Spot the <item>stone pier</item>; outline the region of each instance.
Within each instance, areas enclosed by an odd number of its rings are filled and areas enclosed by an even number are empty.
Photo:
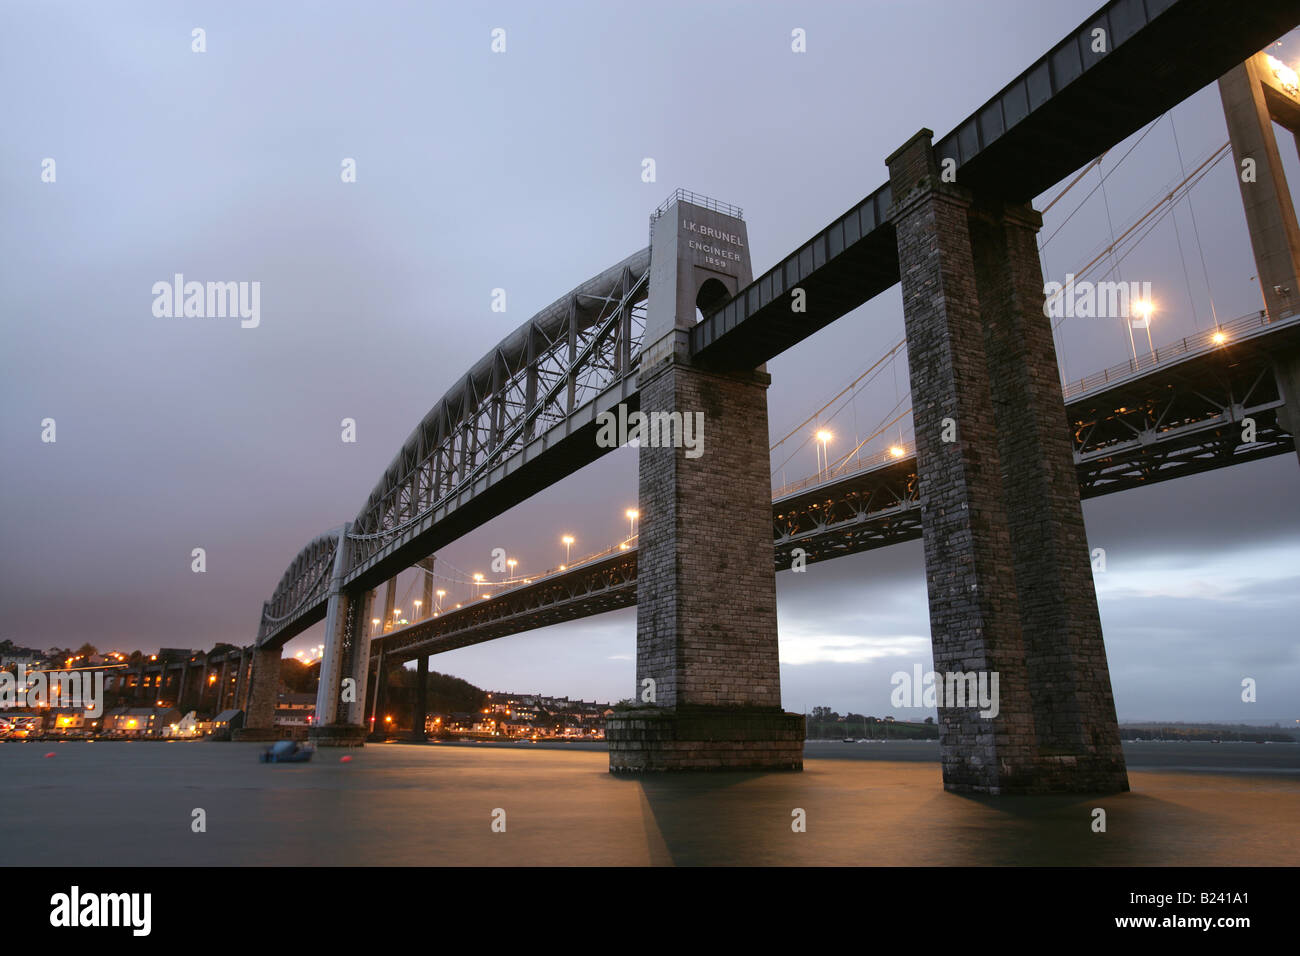
[[[611,717],[607,725],[611,772],[702,769],[802,769],[804,717],[782,711],[778,660],[766,393],[770,379],[762,369],[730,375],[692,367],[686,339],[697,308],[724,301],[751,280],[745,224],[737,214],[679,199],[655,222],[646,339],[638,380],[641,411],[665,426],[640,441],[636,707]],[[695,428],[693,449],[685,442],[687,421]],[[665,438],[674,427],[683,440],[674,447]]]
[[[940,179],[928,129],[920,131],[889,159],[908,348],[935,673],[998,674],[997,713],[960,701],[939,701],[940,745],[945,789],[983,792],[1111,792],[1128,790],[1069,438],[1062,426],[1065,414],[1035,237],[1042,220],[1030,207],[1009,206]]]
[[[281,651],[279,646],[256,648],[253,652],[247,704],[245,711],[244,726],[235,732],[234,739],[247,741],[274,740],[278,737],[274,722],[279,682]]]

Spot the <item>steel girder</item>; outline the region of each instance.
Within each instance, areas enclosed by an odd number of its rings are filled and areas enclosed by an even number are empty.
[[[1278,321],[1249,324],[1244,317],[1222,328],[1233,330],[1220,346],[1191,348],[1171,362],[1081,395],[1067,403],[1067,416],[1079,473],[1081,497],[1087,498],[1288,452],[1295,447],[1294,438],[1279,425],[1277,411],[1288,399],[1279,392],[1274,364],[1277,354],[1300,346],[1300,315]],[[1247,418],[1253,423],[1254,441],[1245,442]]]
[[[350,576],[410,525],[462,491],[487,470],[504,461],[550,427],[563,423],[581,406],[614,383],[633,374],[642,343],[649,260],[648,248],[612,267],[539,313],[495,347],[435,406],[406,441],[353,522]]]
[[[510,589],[495,596],[423,621],[376,639],[372,645],[372,656],[397,657],[402,660],[413,659],[423,653],[437,653],[529,630],[635,605],[637,552],[632,548],[601,560],[573,567],[548,579]]]
[[[648,247],[583,283],[517,328],[470,369],[421,421],[385,471],[352,525],[346,579],[353,581],[398,544],[408,543],[417,522],[426,522],[437,507],[451,512],[474,498],[491,472],[516,470],[524,452],[534,440],[557,431],[567,433],[576,416],[597,398],[609,399],[629,390],[635,400],[634,376],[643,343],[649,264]],[[264,605],[257,644],[286,640],[323,616],[331,557],[321,552],[322,535],[291,562],[271,600]],[[570,470],[587,463],[575,455]]]
[[[337,530],[318,537],[301,550],[286,570],[269,601],[264,603],[257,641],[259,645],[270,635],[293,626],[302,618],[313,614],[315,608],[327,599],[331,573],[339,539]]]

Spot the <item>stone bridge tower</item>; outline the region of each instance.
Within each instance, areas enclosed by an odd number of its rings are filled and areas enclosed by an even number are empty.
[[[645,340],[638,377],[640,406],[651,434],[640,439],[637,610],[637,709],[612,717],[608,726],[611,772],[696,769],[802,769],[804,718],[781,709],[771,508],[770,462],[766,394],[771,379],[762,368],[738,374],[705,370],[691,364],[688,333],[698,313],[726,301],[753,280],[742,211],[680,190],[652,219],[651,268]],[[668,433],[695,438],[696,446],[663,442]]]

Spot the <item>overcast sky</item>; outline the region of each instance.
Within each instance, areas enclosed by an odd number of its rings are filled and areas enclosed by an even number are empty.
[[[1091,13],[1099,0],[861,3],[694,2],[637,4],[223,3],[8,3],[0,7],[0,444],[0,636],[42,648],[90,641],[104,651],[252,642],[262,603],[304,543],[354,516],[405,436],[459,375],[536,310],[646,244],[648,213],[679,185],[743,207],[757,275],[887,179],[884,158],[923,125],[943,135]],[[1090,546],[1106,548],[1109,568],[1096,580],[1120,719],[1292,721],[1300,715],[1300,473],[1293,455],[1085,503]],[[825,563],[778,579],[784,705],[916,716],[889,707],[889,674],[931,661],[920,542]],[[1156,345],[1259,308],[1260,298],[1230,158],[1119,266],[1119,278],[1153,283]],[[1041,238],[1047,279],[1075,271],[1227,138],[1216,86],[1208,86],[1155,126],[1121,163],[1135,137],[1105,159],[1106,186],[1082,203],[1097,171],[1049,211]],[[627,610],[436,656],[432,667],[492,688],[618,700],[634,690],[635,612]],[[448,566],[486,571],[492,547],[506,547],[526,571],[562,560],[561,533],[577,536],[576,554],[617,542],[636,497],[635,452],[622,449],[460,540],[438,555]],[[903,338],[898,287],[769,363],[774,442]],[[197,281],[260,281],[262,321],[155,317],[152,286],[178,273]],[[1064,374],[1076,378],[1126,359],[1130,341],[1120,322],[1072,319],[1060,327]],[[840,452],[871,432],[908,390],[902,361],[879,376],[829,424]],[[774,453],[777,481],[816,472],[813,447]],[[1289,136],[1281,147],[1293,190],[1300,174]],[[1258,680],[1258,704],[1240,702],[1242,677]],[[491,289],[507,289],[507,313],[491,312]],[[207,549],[207,573],[190,572],[194,547]],[[357,443],[340,441],[342,418],[357,420]],[[319,625],[288,646],[287,654],[321,639]],[[807,31],[807,53],[791,52],[792,29]],[[657,182],[641,182],[643,158],[656,159]],[[40,441],[44,418],[56,419],[57,442]],[[357,182],[340,181],[344,158],[356,160]],[[506,30],[506,52],[489,49],[495,27]],[[206,30],[206,53],[192,52],[194,27]],[[1289,39],[1277,54],[1294,64],[1300,47]],[[41,182],[44,159],[55,160],[56,182]]]

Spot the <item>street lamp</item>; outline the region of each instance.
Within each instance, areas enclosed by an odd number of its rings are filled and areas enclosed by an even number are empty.
[[[629,509],[625,512],[625,516],[628,517],[630,524],[629,538],[636,536],[635,523],[639,516],[639,511],[636,509]]]
[[[375,631],[382,621],[378,618],[372,618],[372,638],[375,632]]]
[[[574,537],[570,535],[564,535],[561,539],[566,548],[566,566],[569,562],[570,558],[570,550],[572,545],[575,541]]]
[[[481,593],[481,586],[484,581],[484,575],[476,571],[473,575],[473,580],[477,588],[476,593]]]
[[[442,598],[446,595],[446,590],[440,589],[435,592],[437,599],[435,610],[435,614],[441,611]]]
[[[1129,321],[1129,330],[1130,340],[1134,361],[1136,361],[1136,350],[1133,341],[1132,329],[1136,327],[1145,329],[1147,333],[1149,350],[1154,352],[1150,329],[1151,317],[1155,310],[1155,304],[1151,300],[1139,299],[1132,303],[1132,311],[1138,318]]]
[[[507,564],[509,568],[508,577],[513,578],[514,573],[514,569],[518,562],[514,559],[507,559]]]
[[[418,621],[420,618],[420,609],[422,605],[422,600],[413,600],[414,612],[414,619]]]
[[[823,429],[816,432],[816,437],[821,445],[818,461],[819,477],[819,483],[822,479],[823,471],[823,460],[828,468],[827,444],[833,437],[832,433],[827,430]]]

